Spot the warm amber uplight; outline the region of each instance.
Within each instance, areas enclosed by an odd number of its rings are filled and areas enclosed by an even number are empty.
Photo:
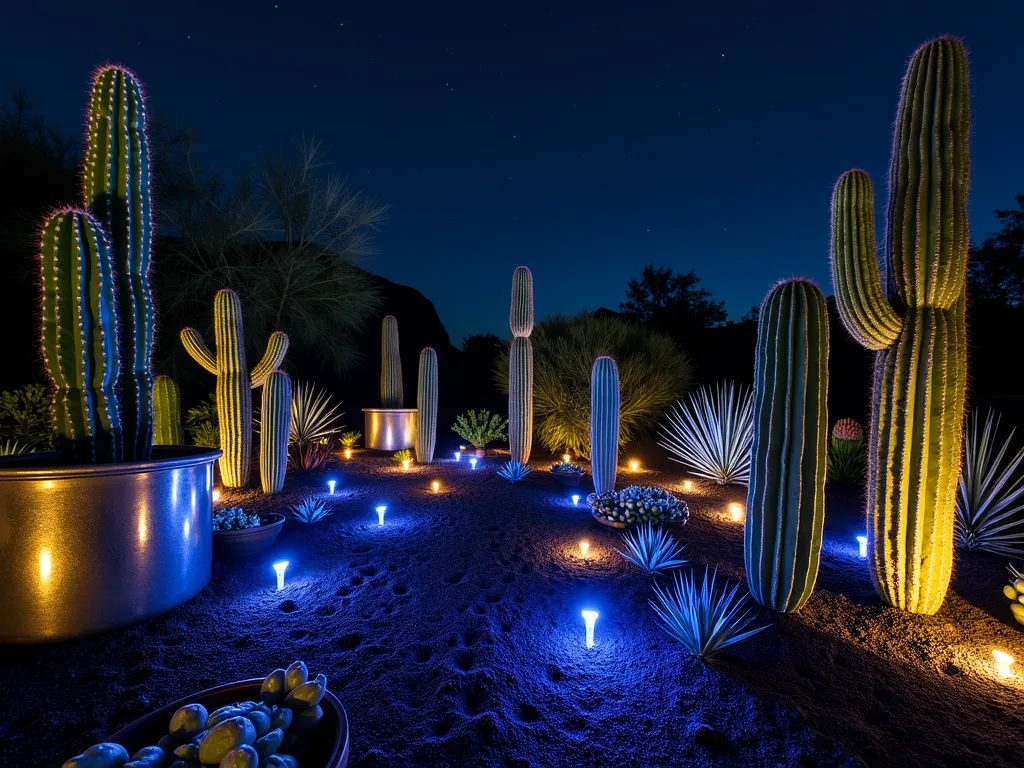
[[[432,482],[432,489],[434,493],[438,493],[440,489],[440,482],[436,480]]]
[[[402,466],[403,470],[407,470],[409,469],[411,464],[411,460],[410,459],[406,459],[402,461]]]
[[[344,453],[344,457],[347,459],[351,459],[352,453],[351,449],[345,449]]]
[[[581,541],[579,547],[580,545],[581,556],[585,558],[587,557],[589,550],[589,542],[585,541]]]
[[[212,501],[215,503],[219,502],[221,495],[220,489],[214,488],[212,492]]]
[[[1002,677],[1010,677],[1014,675],[1011,670],[1011,666],[1014,661],[1014,657],[1008,653],[998,650],[993,650],[993,655],[996,664],[997,670]]]
[[[148,526],[145,517],[140,516],[138,524],[138,536],[140,544],[145,544],[148,538]]]
[[[635,472],[639,471],[640,467],[640,462],[637,460],[629,460],[629,467],[631,471]]]
[[[729,511],[731,519],[735,522],[742,522],[743,518],[744,508],[742,504],[736,503],[729,503]]]
[[[44,584],[48,584],[51,578],[52,572],[52,560],[49,548],[44,547],[40,549],[39,558],[39,567],[40,581]]]
[[[571,454],[567,453],[562,455],[562,461],[567,464],[571,462]]]
[[[683,491],[691,491],[693,488],[693,482],[690,480],[684,480],[683,485]]]

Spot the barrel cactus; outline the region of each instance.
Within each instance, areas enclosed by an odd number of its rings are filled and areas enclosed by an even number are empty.
[[[280,492],[283,488],[288,460],[288,447],[291,419],[291,379],[285,371],[275,370],[268,377],[263,386],[260,429],[260,466],[261,486],[264,493],[271,494]]]
[[[402,408],[404,403],[404,394],[397,319],[393,316],[389,315],[383,318],[382,325],[381,348],[381,407],[386,408]]]
[[[761,604],[779,612],[797,612],[811,595],[818,571],[823,528],[827,451],[828,322],[825,300],[819,289],[805,280],[790,280],[777,285],[767,296],[759,315],[754,377],[754,437],[744,536],[745,565],[751,596]]]
[[[271,335],[263,358],[250,372],[247,367],[241,305],[238,295],[230,289],[223,289],[217,292],[214,302],[214,321],[216,353],[211,352],[199,332],[189,326],[181,331],[180,338],[186,350],[204,369],[217,376],[216,395],[221,448],[223,453],[219,461],[222,479],[225,487],[243,487],[248,483],[251,467],[252,413],[251,390],[264,384],[267,379],[281,364],[288,348],[288,335],[278,331]]]
[[[415,450],[417,462],[423,464],[432,463],[436,440],[438,397],[438,367],[436,351],[428,346],[422,350],[419,358],[417,404],[417,428]]]
[[[533,350],[530,338],[534,323],[533,284],[532,274],[526,266],[519,266],[513,275],[510,317],[510,328],[513,334],[509,358],[509,438],[512,460],[524,464],[528,463],[532,447],[533,419]]]
[[[176,382],[172,377],[160,375],[155,378],[153,390],[154,436],[154,445],[185,445],[185,440],[180,405],[180,392]]]
[[[591,387],[591,469],[594,481],[595,493],[599,495],[614,490],[617,468],[619,436],[619,413],[620,403],[618,370],[615,362],[611,357],[601,356],[595,362],[592,370]]]
[[[866,173],[856,170],[845,173],[836,184],[832,205],[832,276],[840,316],[848,331],[866,348],[876,351],[868,459],[867,502],[871,576],[877,592],[888,604],[913,613],[934,614],[942,604],[951,576],[956,485],[961,462],[966,376],[965,282],[968,256],[967,222],[969,95],[966,52],[958,39],[941,38],[923,45],[914,55],[905,77],[896,121],[890,170],[886,249],[887,278],[883,287],[874,250],[873,191]]]

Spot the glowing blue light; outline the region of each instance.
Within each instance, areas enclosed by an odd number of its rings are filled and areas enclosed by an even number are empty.
[[[454,454],[454,458],[457,463],[461,460],[461,451],[456,451]]]
[[[584,609],[582,612],[586,627],[586,648],[594,648],[594,632],[596,621],[599,615],[597,611]]]
[[[385,513],[387,509],[386,505],[381,505],[376,507],[376,511],[378,515],[379,523],[380,526],[383,526]]]
[[[867,557],[867,537],[862,535],[855,536],[859,546],[859,555],[862,559]]]
[[[577,506],[580,499],[580,495],[574,493],[571,497],[573,505]]]
[[[469,459],[470,464],[472,469],[475,469],[477,464],[478,459],[474,457]]]
[[[334,495],[337,480],[333,479],[329,479],[327,482],[329,490],[329,495]]]
[[[289,564],[289,561],[281,561],[273,564],[273,566],[277,576],[277,588],[279,591],[284,589],[284,582],[285,572]]]

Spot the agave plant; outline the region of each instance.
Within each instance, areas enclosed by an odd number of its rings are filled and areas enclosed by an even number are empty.
[[[0,444],[0,456],[9,456],[21,454],[28,452],[27,446],[19,444],[18,442],[9,439]]]
[[[753,428],[753,398],[751,390],[730,382],[723,382],[715,389],[702,387],[686,401],[677,401],[676,409],[668,413],[668,423],[662,426],[663,441],[658,443],[672,454],[671,459],[688,467],[692,473],[720,484],[747,484],[749,476]]]
[[[412,462],[414,459],[414,455],[411,449],[401,449],[393,454],[392,458],[396,462],[403,465],[407,462]]]
[[[323,500],[313,495],[307,495],[291,508],[291,513],[293,518],[298,521],[309,526],[321,521],[332,514]]]
[[[503,465],[497,472],[497,474],[513,483],[523,480],[531,471],[528,465],[522,462],[511,460]]]
[[[649,577],[661,571],[678,568],[686,564],[687,560],[681,557],[684,547],[677,544],[670,534],[663,528],[656,528],[650,521],[622,535],[625,551],[617,550],[620,555],[643,570]]]
[[[293,468],[302,471],[322,469],[337,449],[339,431],[342,425],[338,422],[343,414],[338,412],[339,404],[332,404],[330,395],[324,390],[317,390],[311,382],[296,382],[293,392],[291,407],[291,430],[289,436],[289,465]]]
[[[1000,417],[990,408],[980,429],[977,410],[970,415],[965,437],[964,456],[956,499],[954,528],[957,545],[966,550],[978,550],[1007,555],[1019,555],[1024,552],[1024,472],[1020,471],[1024,456],[1024,448],[1011,455],[1011,444],[1015,430],[1011,430],[1001,444],[996,443]]]
[[[739,585],[734,585],[730,592],[727,584],[717,582],[717,569],[709,575],[706,566],[703,583],[698,587],[693,572],[687,575],[675,573],[672,587],[664,589],[658,584],[654,585],[654,599],[649,601],[662,623],[665,630],[697,656],[707,659],[767,628],[763,625],[750,628],[755,618],[739,594]]]
[[[346,431],[341,434],[340,439],[341,447],[345,449],[350,449],[354,448],[356,444],[362,437],[362,433],[358,431]]]

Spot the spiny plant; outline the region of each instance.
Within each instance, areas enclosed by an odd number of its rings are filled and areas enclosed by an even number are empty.
[[[276,370],[269,375],[263,387],[260,420],[260,468],[261,486],[264,493],[270,494],[279,493],[283,488],[289,457],[289,437],[291,424],[292,390],[290,377],[284,371]]]
[[[358,431],[345,431],[340,436],[340,443],[342,448],[349,449],[354,448],[356,444],[362,437],[362,433]]]
[[[524,479],[531,471],[529,466],[521,462],[510,460],[503,465],[497,472],[499,476],[513,483],[516,483]]]
[[[590,421],[591,445],[591,468],[596,494],[614,491],[617,470],[620,424],[620,396],[618,372],[615,360],[607,356],[603,356],[596,359],[593,366],[591,378],[591,417]]]
[[[298,382],[293,390],[291,401],[291,430],[288,449],[289,464],[296,470],[307,471],[322,469],[334,454],[338,444],[337,433],[341,427],[340,419],[344,414],[339,412],[340,404],[334,404],[326,390],[316,388],[312,382]]]
[[[216,354],[211,351],[197,330],[188,326],[181,331],[180,338],[186,350],[205,370],[217,376],[216,393],[220,443],[223,454],[219,461],[223,484],[227,487],[243,487],[248,483],[251,467],[252,419],[251,390],[263,385],[269,375],[280,366],[288,349],[288,336],[281,332],[273,332],[263,357],[250,373],[247,366],[241,303],[237,293],[227,288],[217,292],[214,302],[214,319]]]
[[[625,559],[642,569],[650,577],[661,571],[678,568],[686,564],[687,560],[682,557],[684,547],[677,544],[666,529],[654,526],[650,521],[623,534],[622,539],[625,551],[615,550]]]
[[[9,456],[27,453],[28,451],[27,446],[22,445],[15,441],[9,439],[0,444],[0,456]]]
[[[404,394],[397,319],[391,315],[386,315],[382,321],[381,346],[381,379],[380,383],[382,408],[402,408],[404,403]]]
[[[866,172],[849,170],[836,183],[832,203],[832,275],[838,312],[849,333],[863,346],[876,352],[868,460],[867,501],[869,560],[873,584],[884,602],[912,613],[933,614],[941,607],[951,577],[956,488],[961,458],[967,363],[965,287],[969,242],[967,228],[969,92],[966,51],[960,41],[945,36],[925,44],[914,54],[904,78],[891,154],[885,258],[888,269],[883,287],[876,255],[872,186]]]
[[[413,452],[409,449],[401,449],[393,454],[393,460],[397,463],[401,464],[407,461],[411,461],[415,458]]]
[[[739,584],[734,585],[730,591],[727,584],[717,582],[717,569],[709,575],[709,570],[706,566],[703,582],[698,586],[693,572],[683,575],[675,572],[672,586],[667,588],[654,583],[654,599],[649,602],[661,621],[664,630],[700,658],[709,659],[726,649],[766,629],[767,625],[750,628],[755,619],[749,607],[744,606],[743,596],[739,594]]]
[[[489,443],[507,439],[508,419],[502,419],[499,414],[492,414],[488,409],[481,409],[480,411],[470,410],[463,414],[458,415],[452,430],[462,438],[477,448],[485,448]]]
[[[513,461],[527,463],[531,454],[533,430],[533,348],[530,338],[534,323],[533,286],[532,274],[526,266],[520,266],[513,273],[510,325],[513,337],[509,350],[509,442]]]
[[[812,593],[818,570],[823,530],[827,439],[828,323],[825,299],[818,288],[806,280],[788,280],[777,285],[768,295],[760,309],[754,373],[754,435],[744,531],[745,566],[751,597],[762,605],[780,612],[798,612]]]
[[[436,440],[438,396],[438,367],[436,350],[428,347],[421,350],[418,373],[417,406],[417,429],[415,446],[416,460],[423,465],[432,463]]]
[[[171,377],[162,375],[155,378],[153,388],[153,414],[154,432],[153,439],[155,445],[184,445],[184,432],[181,415],[180,404],[180,394],[177,383]]]
[[[685,401],[678,401],[675,410],[668,414],[668,423],[662,426],[663,439],[659,444],[671,453],[670,459],[687,467],[694,475],[712,480],[719,485],[734,484],[747,484],[749,478],[753,430],[753,396],[751,391],[731,382],[721,382],[715,390],[704,386]]]
[[[325,501],[313,495],[307,495],[297,503],[291,507],[291,515],[295,520],[308,526],[311,526],[323,520],[332,514]]]
[[[1024,555],[1024,472],[1020,471],[1024,456],[1024,446],[1014,454],[1011,447],[1015,430],[1011,430],[1000,446],[997,441],[1000,418],[993,409],[989,409],[983,425],[979,430],[979,415],[976,409],[968,419],[963,465],[957,490],[954,526],[954,535],[958,546],[966,550],[977,550],[1006,555]]]
[[[845,418],[837,421],[833,427],[830,443],[828,457],[827,480],[841,484],[858,485],[863,482],[867,468],[867,457],[862,426],[852,418]]]

